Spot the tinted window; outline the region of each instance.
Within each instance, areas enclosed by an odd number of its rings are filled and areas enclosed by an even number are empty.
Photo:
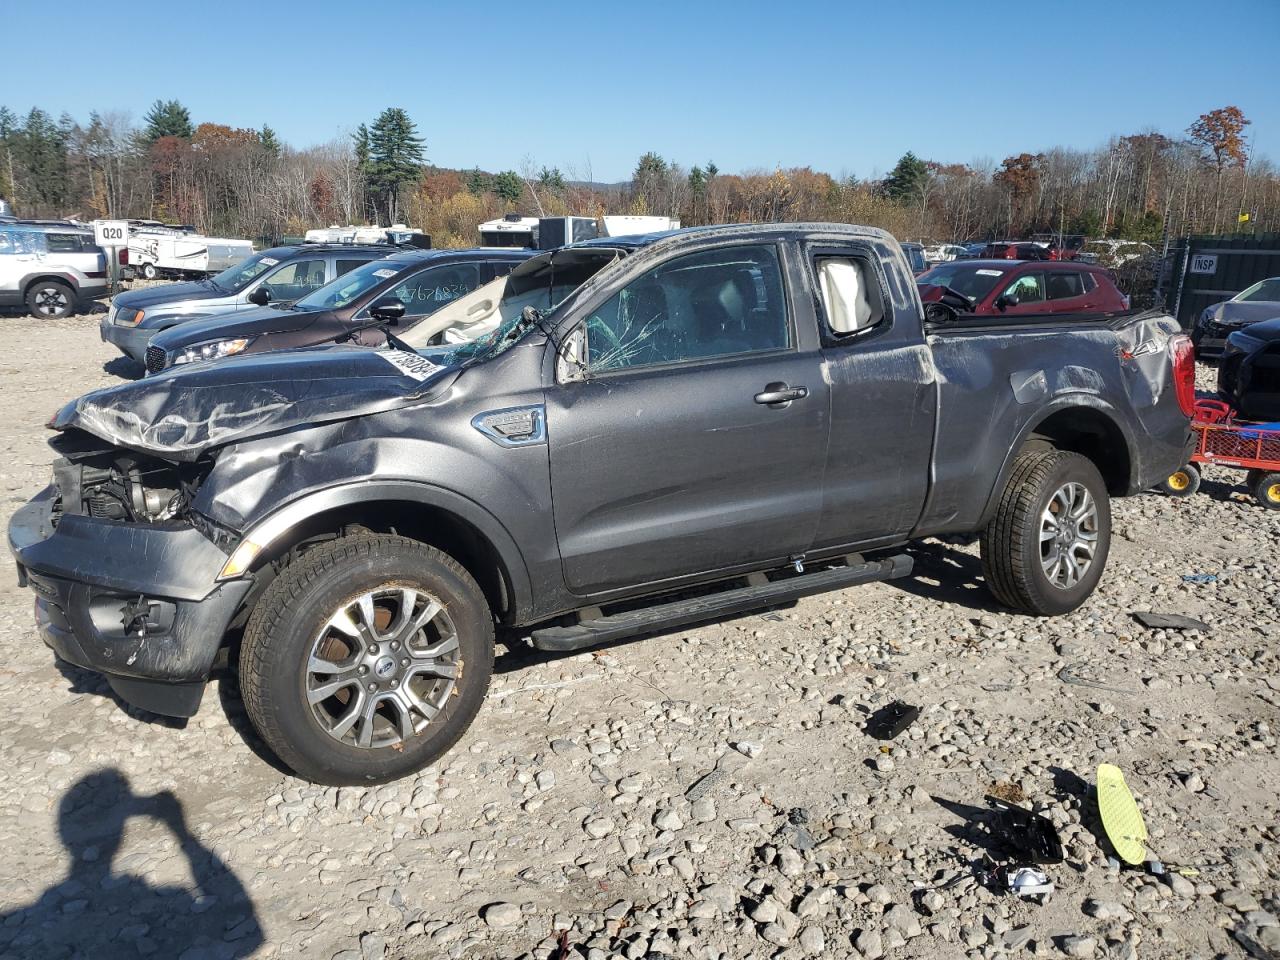
[[[391,293],[405,304],[407,317],[419,317],[426,316],[475,289],[479,284],[478,264],[472,262],[435,267],[417,273],[395,287]]]
[[[291,301],[301,298],[325,285],[325,265],[323,260],[296,260],[286,264],[265,280],[263,286],[270,289],[273,301]]]
[[[1090,272],[1085,272],[1081,274],[1084,292],[1090,292],[1096,288],[1097,284],[1095,276]]]
[[[1036,273],[1022,275],[1003,291],[1003,295],[1016,297],[1021,304],[1040,302],[1045,300],[1043,274]]]
[[[1072,272],[1052,272],[1045,275],[1045,290],[1046,298],[1050,300],[1068,299],[1080,296],[1084,293],[1080,274]]]
[[[336,262],[336,270],[337,276],[341,276],[370,261],[366,259],[360,259],[356,260],[348,259],[338,259]]]
[[[1262,301],[1280,301],[1280,278],[1268,278],[1257,283],[1243,291],[1234,298],[1237,301],[1249,302]]]
[[[92,240],[81,235],[70,233],[46,233],[45,238],[48,252],[77,253],[92,249]]]
[[[762,245],[726,248],[678,257],[647,272],[599,307],[587,320],[588,365],[591,370],[618,369],[787,348],[790,344],[790,333],[776,248]]]

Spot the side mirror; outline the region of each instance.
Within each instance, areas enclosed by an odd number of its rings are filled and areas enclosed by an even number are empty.
[[[393,297],[388,297],[375,302],[370,309],[370,313],[373,318],[393,325],[398,324],[407,311],[403,302]]]
[[[584,326],[577,326],[562,342],[557,356],[556,367],[556,381],[561,384],[581,382],[587,379],[586,347],[586,332]]]
[[[260,306],[265,306],[271,301],[272,297],[271,291],[267,285],[263,284],[253,291],[247,298],[248,302]]]
[[[1009,307],[1013,307],[1019,305],[1019,299],[1017,295],[1013,294],[1005,294],[996,299],[995,305],[999,310],[1004,311]]]

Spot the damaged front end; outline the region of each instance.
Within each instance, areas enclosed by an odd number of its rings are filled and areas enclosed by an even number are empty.
[[[61,456],[54,463],[52,484],[14,514],[9,527],[10,546],[18,565],[20,583],[34,589],[36,625],[44,642],[64,661],[103,674],[123,700],[153,712],[176,716],[194,715],[222,638],[249,589],[250,582],[216,583],[227,553],[199,528],[199,519],[188,506],[209,464],[178,464],[116,448],[79,430],[61,434],[50,443]]]

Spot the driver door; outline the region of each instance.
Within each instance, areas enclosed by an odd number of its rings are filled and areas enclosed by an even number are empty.
[[[572,593],[584,596],[772,560],[783,563],[812,544],[820,512],[829,415],[829,389],[823,378],[815,331],[795,324],[797,312],[787,294],[779,248],[771,243],[721,247],[668,259],[599,304],[587,304],[574,337],[585,337],[585,380],[551,384],[545,397],[555,525],[565,581]]]

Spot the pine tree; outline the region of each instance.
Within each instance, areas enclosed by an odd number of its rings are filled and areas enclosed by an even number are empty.
[[[398,194],[402,186],[419,178],[425,160],[424,141],[417,134],[416,126],[403,108],[386,108],[376,119],[368,132],[368,175],[372,191],[381,201],[381,207],[386,213],[389,222],[394,222],[398,212]]]
[[[281,152],[281,147],[275,132],[269,125],[264,125],[258,135],[261,144],[263,149],[269,156],[278,157]]]
[[[468,191],[474,196],[479,197],[491,191],[492,187],[492,176],[479,170],[479,168],[475,168],[467,174],[466,181]]]
[[[928,177],[928,165],[908,150],[900,159],[893,170],[883,182],[882,188],[885,195],[896,202],[910,203],[918,199]]]
[[[189,140],[194,132],[189,112],[178,100],[162,101],[157,99],[143,120],[146,124],[142,139],[148,145],[153,144],[162,137],[171,136]]]
[[[507,170],[499,173],[492,178],[492,188],[495,194],[506,203],[511,204],[519,203],[524,191],[524,183],[520,176],[514,171]]]

